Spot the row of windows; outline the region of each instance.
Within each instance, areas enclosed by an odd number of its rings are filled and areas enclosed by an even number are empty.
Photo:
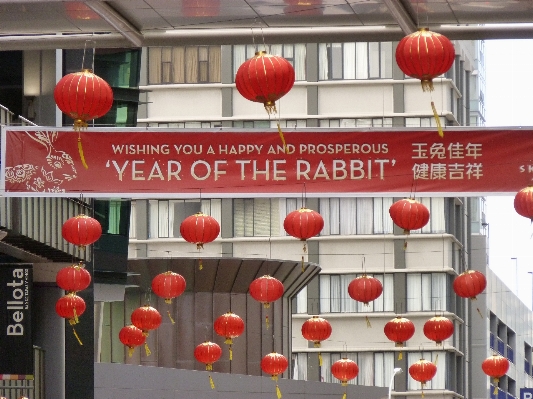
[[[356,353],[352,352],[346,353],[326,353],[322,352],[322,365],[320,368],[320,377],[322,382],[339,382],[331,373],[331,366],[335,361],[345,358],[355,361],[359,368],[359,373],[357,377],[347,382],[350,384],[372,386],[388,387],[391,380],[396,353],[392,352],[364,352]],[[434,378],[425,384],[424,390],[437,389],[446,389],[446,381],[451,379],[450,375],[446,375],[448,359],[442,352],[409,352],[406,354],[409,367],[422,358],[437,363],[437,373]],[[293,378],[300,380],[307,380],[308,362],[308,356],[317,356],[317,353],[294,353],[292,357],[292,368]],[[408,390],[421,390],[421,383],[409,377],[408,373],[403,373],[396,376],[395,380],[401,378],[408,379]],[[392,387],[394,390],[394,381]]]
[[[445,273],[407,273],[407,310],[404,304],[394,304],[394,274],[375,274],[371,275],[380,281],[383,286],[383,292],[381,296],[367,305],[352,299],[348,293],[348,286],[352,280],[361,275],[353,274],[344,274],[340,275],[330,274],[323,274],[319,275],[320,308],[317,313],[334,313],[381,312],[406,311],[410,312],[423,311],[451,311],[451,304],[447,293],[451,292],[452,277]],[[308,313],[307,301],[308,297],[307,288],[303,288],[296,296],[292,312],[299,313]]]

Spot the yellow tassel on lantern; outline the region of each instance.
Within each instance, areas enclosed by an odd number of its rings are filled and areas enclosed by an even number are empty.
[[[129,357],[132,357],[133,353],[135,348],[132,346],[130,347],[128,347],[128,353]]]
[[[206,369],[207,371],[211,371],[213,368],[212,369],[212,365],[211,363],[207,363],[206,365]]]
[[[146,355],[146,356],[150,356],[151,354],[151,352],[149,348],[147,343],[144,344]]]
[[[443,131],[440,119],[433,101],[432,100],[431,105],[434,117],[435,120],[437,125],[438,133],[441,138],[443,138]]]
[[[494,378],[494,382],[495,386],[493,393],[495,395],[499,394],[498,393],[498,388],[499,378]]]
[[[280,390],[278,385],[276,385],[276,390],[277,398],[280,399],[282,398],[282,394]]]
[[[398,360],[402,360],[403,358],[403,353],[404,352],[400,351],[398,356]]]
[[[209,378],[211,389],[215,389],[215,385],[213,380],[210,374],[209,377]]]
[[[74,322],[74,324],[78,324],[79,322],[78,316],[76,310],[76,308],[73,308]]]
[[[322,356],[320,351],[318,354],[319,366],[322,366]]]
[[[437,352],[434,363],[436,366],[438,362],[438,354]]]
[[[80,345],[84,345],[83,344],[74,328],[73,327],[73,332],[75,337],[76,337],[77,340]]]
[[[86,170],[87,168],[88,170],[88,166],[85,159],[82,145],[81,138],[82,137],[78,137],[78,139],[77,144],[80,157],[82,164]]]
[[[230,344],[229,349],[229,359],[231,362],[232,358],[232,348]]]
[[[301,265],[302,273],[305,272],[304,260],[304,256],[302,255],[301,261]]]
[[[174,319],[171,317],[170,311],[167,310],[167,314],[172,324],[176,324],[175,323]]]
[[[203,268],[203,263],[201,258],[199,258],[199,270],[202,270]]]
[[[347,395],[346,390],[343,394],[342,399],[346,399]]]
[[[279,123],[277,123],[278,132],[280,136],[284,150],[284,151],[287,155],[289,152],[288,148],[286,144],[285,138]]]
[[[268,331],[269,327],[269,321],[268,314],[265,318],[266,328]]]
[[[371,324],[369,319],[368,316],[365,316],[366,320],[367,328],[371,328]]]

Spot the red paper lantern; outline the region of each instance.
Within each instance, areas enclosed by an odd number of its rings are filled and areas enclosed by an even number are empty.
[[[301,328],[302,335],[305,339],[314,343],[314,347],[320,347],[322,341],[326,340],[330,337],[332,332],[332,328],[329,322],[325,319],[318,316],[314,316],[304,322]]]
[[[267,112],[271,114],[276,112],[275,102],[289,92],[294,85],[295,77],[295,72],[293,67],[287,60],[282,57],[268,54],[264,51],[255,52],[255,56],[249,59],[242,64],[237,71],[235,81],[237,89],[242,96],[250,101],[263,103]]]
[[[349,383],[347,382],[357,377],[359,370],[359,368],[355,361],[345,358],[338,360],[331,365],[331,372],[334,377],[341,381],[342,385],[345,386]]]
[[[409,234],[411,230],[416,230],[422,228],[428,223],[430,215],[429,211],[425,205],[412,198],[398,200],[390,206],[389,213],[394,223],[398,226],[403,229],[405,234]]]
[[[527,218],[533,221],[533,186],[529,186],[524,188],[518,192],[515,196],[514,201],[514,207],[517,213],[522,216]]]
[[[423,91],[432,91],[433,87],[432,80],[437,77],[447,72],[451,67],[455,59],[455,53],[454,46],[448,38],[438,33],[430,31],[426,28],[423,28],[403,38],[399,43],[396,50],[396,60],[399,67],[406,75],[421,80]]]
[[[128,353],[131,358],[135,347],[143,345],[145,343],[146,337],[141,329],[138,328],[133,325],[129,325],[122,328],[119,333],[119,339],[124,345],[128,347]]]
[[[383,288],[382,283],[377,279],[365,274],[356,278],[351,281],[348,287],[348,292],[351,298],[359,302],[363,302],[366,306],[372,301],[378,298],[382,294]]]
[[[71,73],[63,77],[57,84],[54,90],[54,99],[59,109],[73,119],[75,128],[87,127],[87,121],[104,116],[110,109],[113,102],[113,92],[109,84],[104,80],[87,69],[79,72]]]
[[[154,277],[151,284],[152,290],[155,294],[165,299],[166,303],[170,304],[172,299],[181,295],[185,290],[186,286],[186,282],[184,278],[180,274],[169,271],[159,274]]]
[[[421,383],[423,389],[427,382],[431,380],[436,374],[437,370],[437,366],[433,363],[424,359],[420,359],[420,360],[416,362],[409,367],[409,373],[413,379]]]
[[[252,281],[249,287],[250,294],[253,298],[259,302],[263,303],[264,307],[267,308],[270,306],[270,302],[273,302],[281,298],[284,292],[284,288],[282,283],[275,278],[268,275],[265,275]]]
[[[493,378],[495,386],[494,394],[497,394],[497,389],[498,383],[500,378],[506,374],[509,368],[509,363],[508,359],[502,356],[498,355],[492,355],[483,361],[481,366],[484,373]]]
[[[415,332],[415,327],[413,323],[408,319],[400,316],[398,316],[386,323],[384,328],[384,332],[388,339],[394,342],[397,347],[403,347],[405,342],[413,336]]]
[[[145,305],[134,310],[131,315],[131,321],[133,325],[142,330],[145,335],[148,336],[148,331],[156,329],[161,325],[162,318],[158,310],[148,305]]]
[[[67,220],[62,227],[62,237],[68,242],[74,245],[80,246],[82,248],[95,242],[99,239],[102,233],[102,229],[100,223],[95,219],[84,214],[80,214]]]
[[[85,269],[83,264],[81,261],[79,264],[73,265],[60,269],[56,275],[56,282],[58,286],[68,292],[75,292],[83,290],[87,288],[90,284],[91,280],[91,276],[89,272]]]
[[[297,210],[291,212],[284,218],[284,230],[290,235],[301,240],[306,240],[319,234],[324,225],[324,221],[321,215],[317,212],[307,208],[303,207]]]
[[[286,370],[288,366],[288,362],[285,356],[276,352],[272,352],[264,356],[261,361],[261,368],[265,373],[270,374],[273,380],[277,380],[279,374],[281,374]]]
[[[454,326],[452,321],[445,317],[441,316],[431,317],[424,325],[423,330],[425,336],[429,339],[436,342],[437,345],[440,345],[445,340],[452,336],[454,331]]]
[[[214,323],[214,329],[216,333],[220,336],[225,337],[225,344],[229,345],[229,360],[232,360],[232,348],[233,338],[239,337],[243,333],[245,325],[241,317],[231,312],[227,312],[216,319]]]
[[[186,218],[180,225],[180,232],[182,237],[188,242],[196,244],[198,249],[203,248],[203,244],[211,242],[217,238],[220,232],[220,226],[216,219],[201,212],[199,212]]]
[[[67,319],[72,326],[80,322],[78,319],[85,311],[86,307],[85,301],[81,298],[73,293],[70,293],[58,299],[55,306],[56,313],[61,317]]]
[[[200,344],[195,348],[194,353],[196,360],[202,363],[206,364],[206,370],[212,370],[212,364],[218,360],[221,356],[222,350],[218,344],[208,341],[207,341],[201,344]]]
[[[483,292],[486,287],[487,283],[485,276],[481,272],[473,270],[467,270],[455,278],[453,284],[453,289],[457,295],[463,298],[467,298],[476,299],[476,296],[482,292]]]

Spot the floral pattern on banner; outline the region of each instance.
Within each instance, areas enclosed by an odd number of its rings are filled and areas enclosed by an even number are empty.
[[[37,131],[35,132],[25,132],[29,137],[41,144],[46,148],[47,154],[42,164],[38,165],[25,163],[5,168],[5,178],[8,183],[25,183],[27,190],[37,192],[66,192],[60,187],[64,181],[69,181],[77,178],[77,172],[72,157],[64,151],[58,150],[54,147],[54,142],[57,138],[59,133],[56,131]]]

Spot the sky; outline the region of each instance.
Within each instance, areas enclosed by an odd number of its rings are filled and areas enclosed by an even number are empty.
[[[486,40],[485,44],[486,68],[486,92],[485,96],[486,116],[486,126],[533,126],[533,40]],[[498,276],[527,306],[532,307],[533,299],[533,275],[527,272],[533,272],[533,225],[530,220],[517,214],[513,206],[514,196],[487,197],[487,215],[489,243],[489,266]]]

